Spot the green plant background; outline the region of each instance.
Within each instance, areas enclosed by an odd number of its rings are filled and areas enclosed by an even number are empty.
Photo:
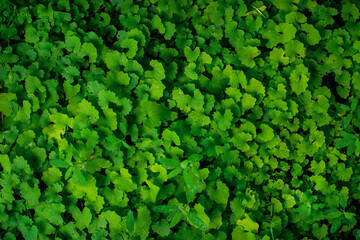
[[[1,116],[0,151],[0,239],[95,239],[215,239],[264,240],[287,239],[360,239],[359,218],[360,181],[359,168],[360,144],[359,140],[360,52],[359,1],[274,0],[254,1],[232,0],[137,0],[27,0],[0,0],[0,108]]]

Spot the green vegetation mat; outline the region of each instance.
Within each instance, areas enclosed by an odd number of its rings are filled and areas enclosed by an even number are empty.
[[[108,239],[233,240],[360,239],[359,211],[360,187],[359,141],[360,113],[360,26],[359,1],[271,0],[255,1],[233,0],[0,0],[0,240],[39,240],[52,239],[101,240]]]

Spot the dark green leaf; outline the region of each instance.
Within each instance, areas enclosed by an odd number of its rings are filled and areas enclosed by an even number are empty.
[[[349,212],[344,212],[344,216],[346,219],[350,219],[354,217],[355,215],[356,217],[356,214]]]
[[[331,219],[338,218],[341,216],[342,216],[342,212],[337,210],[338,211],[334,211],[327,214],[326,217],[327,219]]]
[[[350,138],[354,137],[354,135],[350,133],[349,133],[346,131],[339,131],[340,135],[345,138]]]
[[[355,217],[350,217],[352,218],[348,219],[347,218],[348,222],[347,224],[354,225],[358,224],[357,223],[357,219],[356,221]]]
[[[357,139],[355,135],[349,134],[347,135],[342,139],[335,144],[335,147],[339,149],[341,149],[350,145],[356,142],[354,141]]]
[[[305,219],[310,216],[311,212],[311,208],[310,207],[306,205],[301,205],[303,206],[298,207],[295,211],[299,213],[302,219]]]
[[[356,150],[356,152],[360,154],[360,142],[358,138],[355,142]]]
[[[343,128],[347,128],[351,121],[353,117],[353,114],[351,113],[349,113],[345,119],[343,123]]]
[[[346,111],[344,112],[351,110],[351,108],[347,105],[343,104],[339,104],[339,109],[342,111]]]
[[[308,207],[314,209],[314,210],[318,210],[324,208],[326,205],[322,203],[320,203],[311,205],[309,203]]]
[[[339,202],[342,208],[345,208],[347,206],[347,202],[344,196],[342,195],[344,194],[339,194],[340,199]]]
[[[134,229],[135,221],[134,215],[133,217],[133,213],[130,209],[129,211],[126,218],[126,222],[127,228],[130,234]]]
[[[36,240],[38,236],[38,228],[34,225],[29,229],[31,230],[23,229],[26,231],[23,231],[23,236],[24,234],[25,239],[32,240]]]
[[[354,140],[353,144],[350,144],[347,148],[346,154],[349,156],[352,156],[356,150],[355,141],[357,140]]]
[[[205,231],[206,229],[207,231],[207,228],[205,224],[198,216],[191,212],[189,212],[187,216],[188,221],[193,225],[198,228]]]
[[[125,134],[126,136],[127,131],[126,126],[123,122],[120,122],[119,126],[120,130],[124,136]]]
[[[341,218],[338,218],[334,220],[331,224],[330,233],[334,233],[338,230],[341,225]]]
[[[179,211],[179,207],[174,205],[158,205],[160,206],[156,206],[152,208],[153,210],[153,211],[161,213],[171,213]]]
[[[351,110],[354,111],[355,111],[356,108],[358,104],[358,98],[356,97],[352,100],[351,105]]]

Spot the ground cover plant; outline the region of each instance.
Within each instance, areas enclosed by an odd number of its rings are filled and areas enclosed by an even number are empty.
[[[360,239],[359,218],[360,180],[359,156],[360,36],[359,1],[269,0],[260,1],[216,0],[56,0],[0,0],[0,110],[1,114],[0,153],[0,239],[40,239],[209,239],[269,240],[282,239]]]

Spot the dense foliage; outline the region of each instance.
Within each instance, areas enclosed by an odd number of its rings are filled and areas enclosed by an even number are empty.
[[[360,95],[360,1],[272,0],[255,1],[239,0],[28,0],[0,0],[0,108],[1,116],[0,151],[0,238],[8,240],[23,239],[35,240],[52,239],[209,239],[269,240],[282,239],[360,239],[359,216],[360,184],[359,143],[360,111],[357,100]]]

